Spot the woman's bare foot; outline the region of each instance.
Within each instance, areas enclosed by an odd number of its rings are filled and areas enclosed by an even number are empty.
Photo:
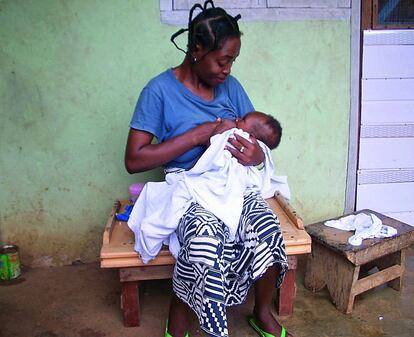
[[[270,311],[260,312],[254,308],[253,313],[255,319],[257,324],[260,328],[266,332],[271,334],[277,337],[281,336],[281,332],[282,328],[281,326],[276,320]],[[286,337],[294,337],[286,331]]]

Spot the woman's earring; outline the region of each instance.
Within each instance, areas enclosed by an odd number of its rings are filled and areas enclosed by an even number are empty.
[[[193,63],[197,62],[197,58],[195,57],[193,57]]]

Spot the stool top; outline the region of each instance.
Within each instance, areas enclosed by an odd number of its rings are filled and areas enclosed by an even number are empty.
[[[357,211],[346,215],[363,213],[367,214],[372,213],[379,217],[384,225],[391,226],[397,230],[397,234],[393,237],[385,238],[364,239],[360,246],[349,245],[348,240],[355,232],[345,231],[323,225],[325,221],[305,226],[306,230],[312,238],[312,242],[317,242],[322,245],[343,255],[351,262],[355,265],[362,265],[375,259],[395,252],[408,247],[414,242],[414,227],[397,220],[389,217],[382,214],[368,209]],[[344,216],[340,216],[329,220],[335,220]]]

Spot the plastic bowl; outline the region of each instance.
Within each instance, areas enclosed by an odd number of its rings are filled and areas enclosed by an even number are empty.
[[[145,183],[133,183],[135,184],[131,184],[128,188],[129,194],[131,199],[134,201],[137,199],[145,185]]]

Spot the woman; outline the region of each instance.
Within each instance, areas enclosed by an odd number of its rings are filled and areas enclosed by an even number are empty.
[[[241,16],[232,17],[220,8],[215,8],[212,1],[206,1],[203,7],[198,3],[190,10],[188,28],[180,30],[172,36],[171,40],[177,48],[185,52],[185,58],[178,67],[167,70],[150,81],[141,93],[131,122],[125,156],[125,164],[129,173],[141,172],[162,166],[167,174],[192,167],[205,150],[210,137],[217,132],[228,128],[224,120],[240,118],[254,109],[247,95],[237,80],[230,75],[231,68],[240,51],[240,33],[237,21]],[[260,195],[251,191],[244,196],[243,210],[235,241],[229,241],[227,228],[219,219],[196,203],[191,205],[179,222],[177,234],[181,246],[174,272],[173,283],[174,294],[170,307],[168,322],[165,335],[179,337],[187,335],[187,320],[189,307],[197,314],[202,329],[211,336],[228,336],[226,312],[226,306],[240,304],[245,300],[249,287],[255,282],[255,306],[249,322],[262,336],[285,336],[285,331],[272,316],[271,307],[276,287],[280,285],[288,267],[279,222]],[[239,136],[230,141],[234,148],[228,149],[237,160],[244,165],[260,165],[265,157],[255,138],[250,142]],[[188,30],[188,42],[187,51],[182,50],[174,42],[175,37]],[[195,8],[201,9],[201,13],[192,19]],[[153,137],[157,137],[158,144],[152,144]]]

